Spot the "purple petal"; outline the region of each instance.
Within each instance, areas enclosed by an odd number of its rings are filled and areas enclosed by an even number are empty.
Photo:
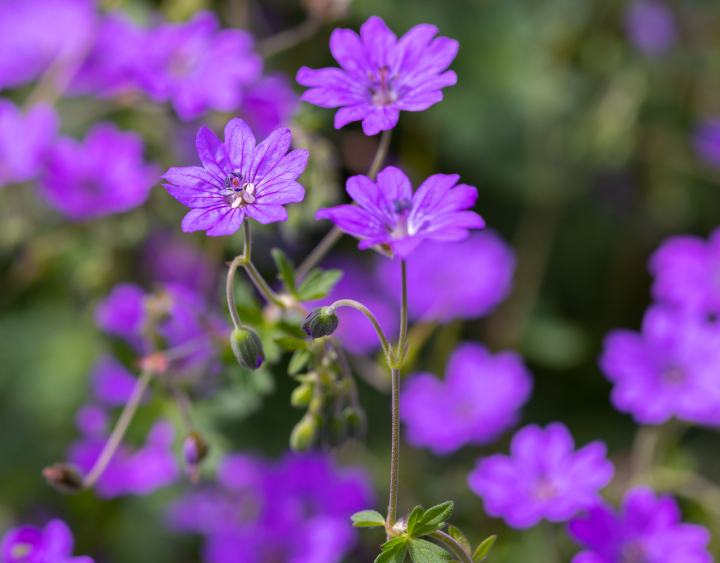
[[[256,147],[253,152],[253,156],[249,167],[245,176],[245,181],[261,184],[264,176],[270,172],[273,168],[287,152],[290,146],[292,135],[288,128],[282,127],[274,132]]]
[[[219,180],[223,182],[229,170],[229,157],[227,147],[220,141],[216,135],[204,125],[198,132],[196,142],[197,149],[199,157],[204,167]]]
[[[231,207],[226,207],[227,210],[222,218],[216,222],[214,226],[206,231],[207,236],[228,236],[234,234],[241,227],[244,216],[243,210],[239,209],[234,209]]]
[[[361,175],[350,177],[346,184],[346,190],[348,194],[358,205],[369,213],[375,216],[377,220],[387,225],[393,225],[396,220],[394,213],[394,198],[390,197],[386,197],[385,190],[381,188],[380,181],[380,176],[384,174],[387,168],[378,175],[378,182],[377,184],[371,180],[366,176]],[[393,186],[391,176],[382,176],[388,179],[388,186]]]
[[[339,129],[350,122],[362,120],[369,112],[373,111],[373,107],[370,103],[364,102],[363,103],[351,105],[341,108],[336,112],[334,120],[334,125],[336,129]]]
[[[373,215],[362,209],[353,205],[342,205],[330,209],[322,208],[317,211],[316,215],[316,219],[330,219],[340,228],[353,236],[364,237],[381,236],[387,232],[384,224]]]
[[[422,111],[428,108],[435,103],[442,101],[443,97],[443,93],[438,90],[430,92],[423,93],[409,97],[402,97],[393,104],[398,110],[412,111]]]
[[[392,129],[397,124],[399,116],[399,110],[391,106],[374,106],[374,111],[371,111],[363,120],[362,124],[364,133],[369,136],[377,135],[380,131]]]
[[[299,177],[306,168],[309,155],[309,151],[302,149],[296,149],[284,156],[269,173],[262,177],[262,178],[256,185],[256,197],[263,195],[264,191],[271,188],[277,183],[285,183],[294,180]],[[296,202],[302,200],[292,200]]]
[[[404,199],[411,200],[413,196],[412,186],[409,179],[399,168],[392,166],[388,166],[377,174],[377,183],[380,193],[384,194],[387,200],[394,205],[395,201]]]
[[[224,204],[213,207],[192,209],[184,218],[181,225],[183,232],[192,232],[200,230],[206,230],[210,229],[218,222],[224,220],[228,210],[242,213],[240,209],[233,210],[228,204]]]
[[[256,205],[249,205],[245,210],[248,216],[263,224],[287,220],[288,216],[287,212],[283,206],[279,205]]]
[[[344,70],[357,78],[365,79],[368,68],[370,64],[365,54],[365,48],[359,36],[353,31],[349,29],[335,29],[332,34],[330,40],[330,50],[333,56]]]
[[[387,26],[383,20],[377,16],[371,16],[361,27],[360,33],[367,57],[367,61],[370,66],[376,68],[389,65],[390,59],[390,54],[393,50],[397,42],[397,37]]]
[[[228,122],[224,130],[225,142],[228,148],[230,163],[233,171],[240,171],[245,177],[252,158],[252,154],[256,144],[256,140],[250,128],[245,121],[239,118],[234,118]]]
[[[298,183],[294,181],[277,182],[265,188],[261,194],[256,196],[256,205],[266,205],[270,204],[277,205],[283,205],[289,203],[299,202],[303,200],[305,193],[304,188]]]

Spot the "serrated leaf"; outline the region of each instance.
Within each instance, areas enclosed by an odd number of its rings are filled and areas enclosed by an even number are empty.
[[[294,266],[293,264],[282,250],[277,248],[271,249],[271,254],[278,270],[278,279],[280,279],[288,290],[288,291],[293,292],[295,288],[295,281]]]
[[[350,517],[353,522],[353,526],[358,527],[364,527],[385,526],[385,519],[379,512],[372,510],[366,510],[355,513]]]
[[[446,550],[439,546],[428,541],[416,538],[411,538],[408,543],[408,549],[411,558],[414,563],[445,563],[450,559],[450,555]]]
[[[309,362],[313,360],[313,354],[304,349],[295,351],[292,356],[288,366],[288,372],[291,376],[297,374],[304,369]]]
[[[285,350],[292,351],[304,349],[307,347],[308,342],[304,340],[290,336],[275,338],[274,341],[276,344]]]
[[[478,563],[487,557],[497,538],[497,535],[492,535],[483,541],[478,547],[472,557],[472,561],[475,563]]]
[[[449,526],[448,530],[448,534],[459,543],[466,553],[470,554],[472,549],[470,543],[465,536],[457,527],[453,526]]]
[[[451,500],[426,510],[422,518],[414,528],[412,532],[412,537],[417,537],[429,534],[442,528],[445,522],[450,516],[454,508],[454,504]]]
[[[413,509],[408,518],[407,525],[407,533],[412,536],[412,531],[424,515],[424,511],[422,507],[418,505]]]
[[[404,537],[396,538],[387,542],[381,546],[382,552],[376,559],[374,563],[402,563],[405,557],[407,549],[407,536]]]
[[[326,270],[314,269],[309,272],[305,278],[301,281],[299,286],[295,289],[294,294],[299,301],[308,301],[320,299],[328,295],[332,290],[343,274],[342,270]]]

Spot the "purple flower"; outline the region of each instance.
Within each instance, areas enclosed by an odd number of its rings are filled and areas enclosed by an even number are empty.
[[[614,385],[611,395],[612,404],[622,412],[630,412],[638,423],[661,424],[673,416],[689,421],[710,424],[720,423],[720,380],[716,377],[720,364],[720,335],[715,327],[691,314],[683,313],[665,306],[653,306],[645,313],[641,334],[626,330],[616,330],[609,333],[605,340],[603,353],[599,361],[604,374]]]
[[[652,489],[639,485],[626,493],[619,513],[604,503],[590,508],[587,513],[572,520],[568,525],[569,534],[574,540],[586,549],[575,556],[571,563],[618,563],[633,562],[656,563],[711,563],[714,559],[706,549],[711,537],[708,530],[698,525],[681,523],[681,513],[674,497],[667,495],[656,496]]]
[[[112,123],[100,123],[90,128],[82,144],[70,138],[60,138],[49,154],[46,172],[41,182],[42,193],[50,205],[72,220],[85,220],[127,211],[145,202],[157,177],[157,168],[153,165],[146,165],[143,158],[143,141],[136,133],[121,131]]]
[[[119,337],[127,341],[136,348],[141,348],[141,331],[147,320],[146,297],[143,289],[135,284],[123,283],[115,286],[106,299],[99,304],[95,313],[95,322],[100,329],[111,335]]]
[[[0,88],[12,88],[34,80],[47,70],[54,61],[63,61],[64,72],[59,72],[57,77],[60,81],[66,79],[65,72],[71,72],[94,38],[96,21],[95,4],[92,0],[5,0],[0,3]]]
[[[100,402],[109,406],[122,406],[128,401],[137,382],[137,378],[125,368],[123,364],[111,356],[103,355],[96,363],[92,370],[90,378],[91,384],[95,398]]]
[[[41,530],[33,526],[24,526],[8,530],[0,543],[0,560],[4,563],[93,563],[93,559],[86,556],[72,557],[74,541],[71,531],[63,521],[56,519],[51,521]]]
[[[458,53],[458,41],[443,37],[434,38],[438,31],[437,27],[427,24],[415,26],[399,40],[378,16],[372,16],[361,28],[360,36],[350,29],[335,29],[330,40],[331,52],[342,68],[326,68],[315,70],[304,67],[298,71],[297,80],[300,84],[312,88],[303,94],[301,99],[322,107],[342,107],[335,115],[335,127],[339,128],[353,121],[362,120],[365,135],[374,135],[383,130],[392,129],[398,122],[399,110],[422,111],[443,99],[441,88],[455,84],[457,80],[455,71],[444,72]]]
[[[257,82],[246,89],[240,110],[240,114],[257,134],[263,139],[277,128],[288,124],[296,113],[298,109],[298,96],[293,90],[289,79],[285,74],[275,73],[263,77]]]
[[[170,168],[162,177],[171,184],[164,184],[170,194],[184,205],[193,208],[183,219],[182,228],[184,232],[206,230],[208,236],[231,235],[239,229],[246,214],[262,224],[287,220],[287,212],[282,205],[302,201],[305,192],[302,186],[295,181],[306,167],[308,155],[306,150],[294,150],[287,154],[291,141],[291,131],[286,128],[280,128],[257,146],[251,130],[243,120],[236,118],[227,123],[224,144],[206,127],[202,127],[197,136],[197,149],[204,168],[194,166],[183,168]]]
[[[358,205],[341,205],[330,209],[320,208],[316,214],[316,219],[329,219],[346,232],[361,239],[359,249],[366,249],[376,245],[387,245],[395,256],[405,259],[423,239],[445,242],[461,242],[469,237],[468,229],[482,229],[486,224],[477,213],[467,210],[474,205],[477,198],[476,188],[462,184],[456,185],[460,176],[439,174],[428,177],[414,194],[408,177],[399,169],[389,166],[377,175],[377,184],[364,175],[349,177],[346,186],[347,193]]]
[[[532,387],[532,377],[518,354],[511,351],[502,351],[493,356],[483,345],[472,343],[462,343],[453,353],[449,359],[444,380],[440,380],[430,373],[414,374],[404,386],[400,400],[400,416],[407,428],[407,439],[410,444],[417,447],[427,446],[438,455],[446,455],[467,444],[490,444],[519,419],[519,410],[529,399]]]
[[[636,0],[627,7],[624,16],[624,25],[627,38],[636,48],[648,55],[658,55],[667,51],[675,45],[677,38],[677,33],[674,16],[671,9],[663,2],[656,0]]]
[[[606,459],[606,445],[600,441],[593,442],[574,452],[574,441],[566,426],[560,423],[553,423],[543,429],[536,425],[527,426],[517,432],[513,438],[510,446],[511,456],[493,455],[480,460],[468,477],[469,487],[484,500],[487,514],[494,517],[502,517],[508,525],[514,528],[527,528],[535,525],[544,518],[552,522],[561,522],[569,520],[579,511],[594,506],[601,499],[597,491],[607,485],[614,473],[613,464]]]
[[[696,126],[693,137],[693,143],[695,150],[702,159],[708,164],[716,168],[720,168],[720,118],[707,118],[702,121]]]
[[[408,303],[411,320],[434,320],[448,322],[454,319],[473,319],[488,314],[511,293],[516,256],[511,248],[495,231],[486,231],[471,234],[467,241],[453,245],[431,242],[424,243],[422,252],[414,253],[407,261]],[[400,295],[400,270],[392,261],[381,260],[376,277],[392,290],[388,293],[399,303]]]
[[[262,59],[252,51],[254,38],[246,32],[234,29],[220,30],[216,15],[208,10],[197,13],[188,23],[165,23],[152,30],[143,43],[143,56],[136,69],[137,80],[144,92],[156,102],[171,100],[177,114],[182,120],[191,120],[210,110],[229,112],[237,109],[241,102],[243,88],[258,79],[262,68]]]
[[[40,175],[47,153],[59,129],[59,119],[51,107],[44,105],[37,105],[33,107],[25,114],[11,102],[0,98],[0,187],[10,184],[34,179]]]
[[[107,431],[109,420],[108,412],[101,406],[90,404],[86,404],[79,408],[75,417],[75,424],[82,434],[86,436],[97,437],[102,437],[107,436]]]

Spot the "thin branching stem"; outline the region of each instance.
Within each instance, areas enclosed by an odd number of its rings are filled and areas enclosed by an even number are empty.
[[[441,531],[437,531],[429,535],[432,537],[440,541],[452,549],[463,563],[473,563],[471,557],[456,540],[446,533]]]
[[[381,342],[382,347],[389,365],[392,366],[395,362],[395,358],[391,347],[379,323],[374,315],[368,308],[358,301],[346,299],[342,299],[334,302],[328,308],[328,314],[330,314],[340,307],[352,307],[363,313],[371,322]]]

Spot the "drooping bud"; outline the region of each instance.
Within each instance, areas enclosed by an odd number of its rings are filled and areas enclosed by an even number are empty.
[[[234,329],[231,335],[230,342],[232,350],[240,365],[253,370],[258,368],[265,359],[264,349],[259,335],[251,328],[243,326],[239,328]]]
[[[315,416],[307,414],[296,424],[291,433],[290,438],[290,448],[297,452],[304,452],[310,449],[315,441],[318,428],[318,425]]]
[[[343,416],[347,425],[347,431],[349,439],[361,440],[364,438],[367,426],[367,420],[364,410],[359,407],[357,408],[348,405],[343,411]]]
[[[339,320],[336,312],[328,307],[319,307],[312,310],[303,323],[301,328],[314,339],[330,335],[336,330],[339,324]]]
[[[312,398],[313,392],[313,386],[309,383],[303,383],[292,391],[290,402],[293,407],[301,408],[307,406]]]
[[[191,482],[196,483],[199,479],[199,465],[206,456],[208,452],[208,444],[200,434],[194,430],[188,433],[183,442],[183,456],[186,464],[186,468]]]
[[[78,469],[72,465],[65,463],[57,463],[43,469],[42,474],[48,483],[59,491],[67,493],[80,493],[83,489],[83,479]]]

